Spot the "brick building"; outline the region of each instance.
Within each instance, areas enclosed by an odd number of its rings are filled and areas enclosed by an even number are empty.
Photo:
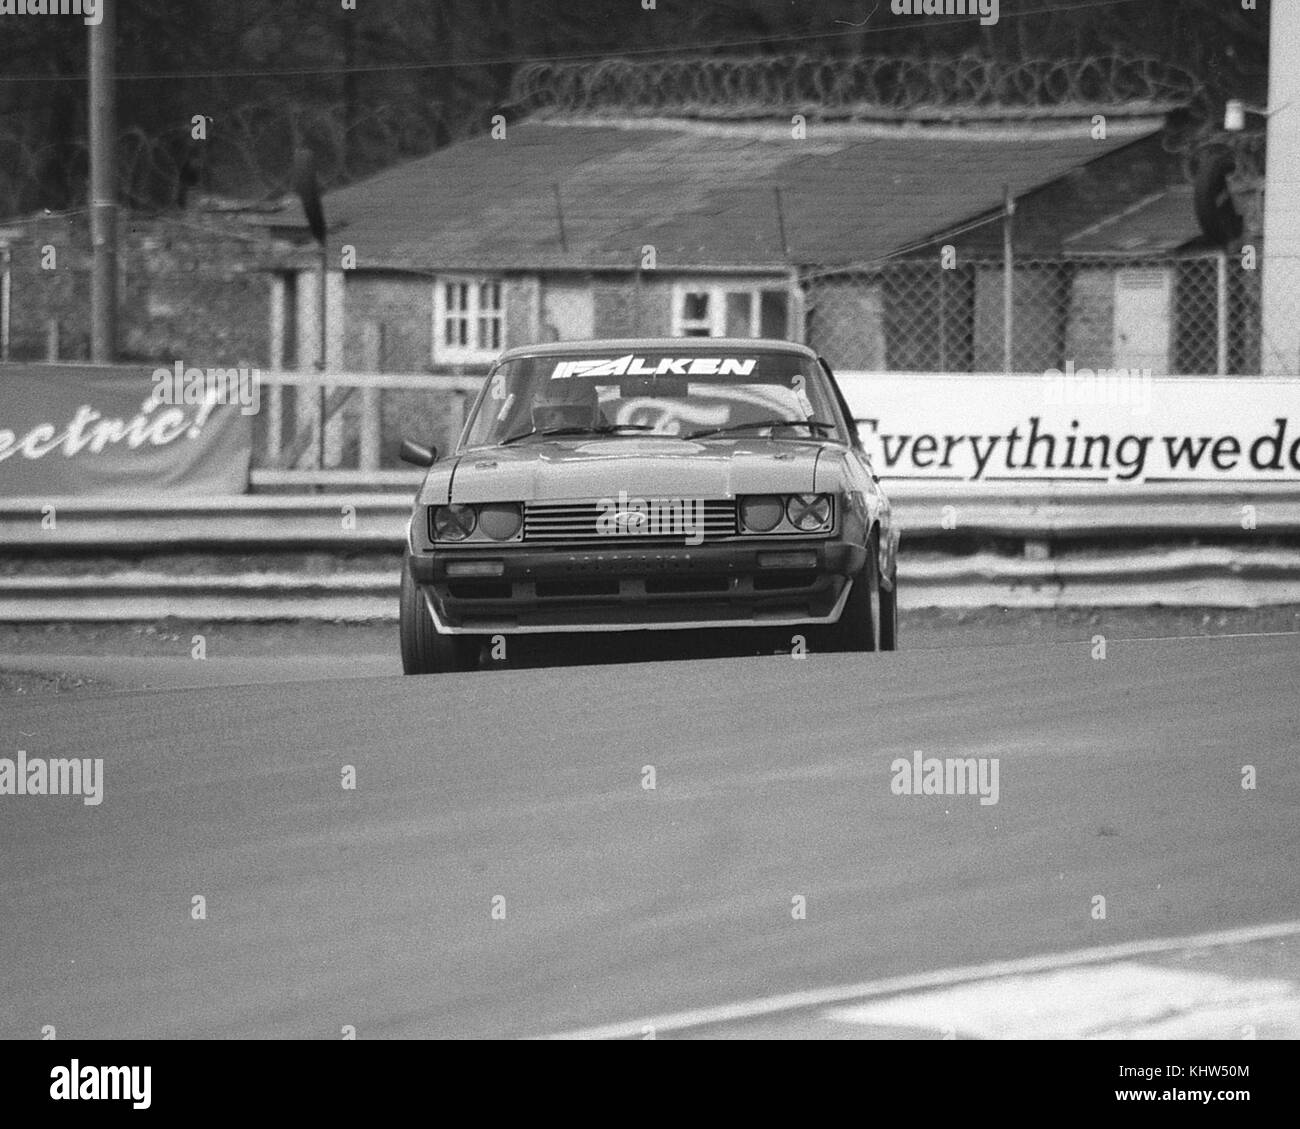
[[[620,121],[553,118],[511,124],[500,139],[485,134],[328,194],[330,366],[365,371],[479,372],[504,347],[541,340],[637,335],[767,335],[808,340],[845,368],[941,367],[940,354],[896,340],[902,322],[939,323],[929,296],[914,311],[890,311],[900,300],[848,273],[903,256],[941,273],[940,249],[950,241],[962,262],[984,255],[989,233],[1001,249],[1001,224],[982,222],[1000,209],[1005,187],[1018,199],[1017,240],[1021,253],[1063,254],[1067,238],[1173,186],[1182,173],[1160,147],[1161,115],[1112,119],[1106,140],[1095,139],[1090,119],[922,127],[880,122],[810,122],[802,138],[786,123],[639,118]],[[311,259],[280,272],[272,320],[279,336],[273,355],[313,361],[318,350],[318,275]],[[971,298],[945,331],[968,341],[949,358],[954,369],[1002,368],[1001,329],[977,309],[986,294],[1001,304],[1001,282],[991,274],[970,282]],[[305,239],[299,211],[267,219],[281,238]],[[1179,247],[1196,235],[1190,204],[1170,236]],[[922,339],[924,323],[906,332]]]
[[[271,359],[267,313],[277,273],[293,245],[273,239],[264,225],[249,222],[259,209],[207,201],[183,213],[122,216],[119,227],[119,360],[163,363],[181,359],[207,365],[268,367]],[[89,355],[91,246],[87,213],[37,215],[0,222],[10,254],[10,358],[14,360],[86,360]]]

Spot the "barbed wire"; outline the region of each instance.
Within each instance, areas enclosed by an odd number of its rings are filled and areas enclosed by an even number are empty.
[[[521,109],[537,114],[646,116],[663,114],[726,118],[807,112],[820,117],[851,119],[909,116],[1050,112],[1184,106],[1195,100],[1198,84],[1192,73],[1154,58],[1097,56],[1068,60],[1041,59],[1002,61],[971,55],[940,59],[869,56],[844,59],[791,55],[787,56],[657,60],[609,59],[598,62],[535,62],[518,67],[512,80],[511,101]]]
[[[551,114],[700,116],[735,119],[805,113],[811,117],[858,119],[1000,117],[1183,108],[1180,122],[1163,132],[1164,145],[1181,157],[1189,181],[1206,154],[1229,149],[1237,164],[1230,187],[1254,216],[1262,210],[1264,139],[1261,133],[1223,134],[1189,73],[1156,60],[1113,56],[1004,63],[972,56],[943,60],[883,58],[833,59],[798,55],[778,57],[724,57],[646,61],[621,58],[596,62],[531,62],[517,70],[511,88],[515,108],[543,117]],[[268,100],[236,106],[213,124],[210,141],[194,144],[185,125],[153,132],[134,126],[119,139],[119,196],[129,208],[152,209],[173,204],[184,175],[198,176],[193,190],[271,199],[288,191],[288,154],[301,144],[315,150],[323,187],[331,187],[432,149],[437,137],[457,139],[481,130],[483,116],[452,112],[439,103],[385,103],[348,116],[341,106],[315,106]],[[35,134],[32,123],[0,122],[0,215],[15,215],[39,205],[42,197],[73,201],[83,198],[88,155],[85,139],[57,144]]]

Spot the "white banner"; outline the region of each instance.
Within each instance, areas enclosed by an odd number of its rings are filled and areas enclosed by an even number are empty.
[[[1300,377],[1152,377],[1136,370],[1095,372],[1067,370],[1043,375],[840,373],[836,374],[878,474],[885,478],[939,481],[1144,483],[1206,481],[1253,483],[1300,481]]]

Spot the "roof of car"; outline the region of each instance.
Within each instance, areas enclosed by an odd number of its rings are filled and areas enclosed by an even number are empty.
[[[512,348],[501,355],[500,360],[505,361],[528,357],[578,354],[599,355],[643,351],[670,350],[674,352],[691,354],[750,353],[757,351],[790,353],[815,359],[816,353],[805,345],[785,340],[756,338],[690,337],[599,339],[540,343]]]

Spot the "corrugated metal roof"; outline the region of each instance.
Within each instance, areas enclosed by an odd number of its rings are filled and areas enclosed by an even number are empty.
[[[775,189],[779,188],[791,263],[801,266],[869,262],[1001,204],[1004,183],[1019,195],[1160,128],[1159,120],[1145,118],[1096,142],[1086,122],[980,131],[808,123],[807,139],[794,140],[789,126],[758,123],[627,122],[618,124],[525,122],[509,125],[504,141],[481,135],[328,194],[325,203],[333,243],[355,245],[359,267],[419,269],[636,269],[645,245],[654,245],[659,271],[707,265],[781,266],[785,262]]]
[[[1202,235],[1195,214],[1192,186],[1178,185],[1154,194],[1119,212],[1089,227],[1065,237],[1062,246],[1069,254],[1168,253],[1201,239]]]

